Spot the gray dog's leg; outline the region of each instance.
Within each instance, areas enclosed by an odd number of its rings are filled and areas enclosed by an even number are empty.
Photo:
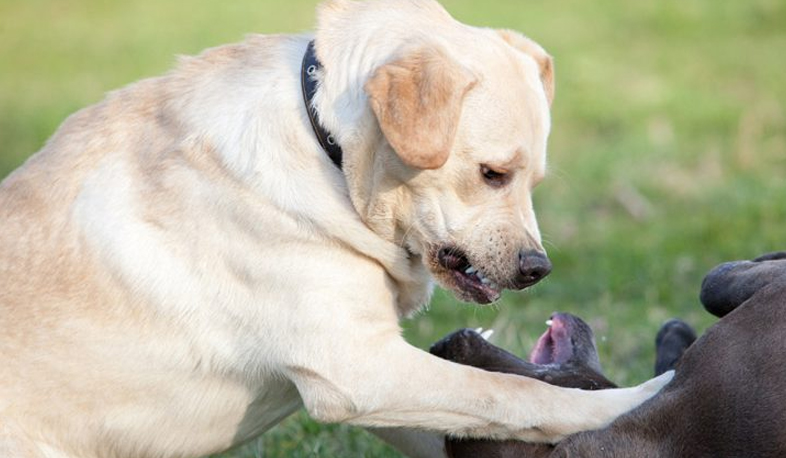
[[[394,447],[403,454],[410,458],[446,458],[445,443],[444,436],[432,433],[421,431],[393,428],[377,428],[368,430]]]

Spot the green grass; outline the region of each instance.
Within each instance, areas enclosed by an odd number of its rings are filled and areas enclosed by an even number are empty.
[[[479,308],[458,304],[447,294],[439,291],[429,311],[404,324],[407,338],[422,348],[459,326],[496,328],[496,342],[515,352],[526,354],[552,310],[570,311],[587,319],[596,329],[602,359],[610,378],[624,384],[638,383],[651,375],[654,335],[660,323],[673,316],[683,317],[702,330],[715,321],[703,312],[696,297],[703,273],[719,262],[784,248],[786,217],[786,37],[786,3],[779,0],[712,0],[641,2],[618,0],[545,2],[445,0],[446,7],[459,19],[472,24],[520,29],[543,44],[557,59],[557,89],[550,152],[551,175],[535,193],[540,223],[555,269],[548,279],[528,292],[508,295],[495,307]],[[176,54],[191,54],[210,46],[241,39],[248,32],[304,31],[312,26],[314,1],[234,0],[230,2],[172,0],[166,1],[104,2],[97,0],[0,0],[0,176],[7,174],[40,146],[70,112],[99,100],[104,92],[169,68]],[[319,425],[300,413],[246,447],[221,457],[398,457],[362,430],[345,426]]]

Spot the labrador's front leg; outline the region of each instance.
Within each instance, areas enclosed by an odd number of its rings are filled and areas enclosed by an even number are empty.
[[[333,341],[334,347],[319,357],[309,358],[309,365],[289,365],[286,373],[297,386],[307,410],[315,419],[325,422],[343,422],[368,427],[414,428],[459,436],[516,439],[534,442],[556,442],[567,435],[580,431],[600,428],[652,396],[671,379],[671,372],[636,387],[595,391],[560,388],[536,380],[514,375],[490,372],[446,361],[411,346],[398,336],[356,346],[350,341]]]

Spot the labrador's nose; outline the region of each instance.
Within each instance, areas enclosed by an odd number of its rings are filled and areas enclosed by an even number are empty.
[[[548,275],[552,269],[552,264],[544,252],[533,250],[523,250],[519,252],[519,275],[516,282],[518,289],[523,289],[535,284]]]

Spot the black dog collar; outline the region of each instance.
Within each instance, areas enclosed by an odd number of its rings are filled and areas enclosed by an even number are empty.
[[[301,73],[301,84],[303,97],[304,101],[312,128],[320,144],[334,164],[340,169],[342,168],[343,151],[333,136],[323,128],[319,121],[319,116],[312,104],[312,100],[316,92],[317,87],[316,72],[323,67],[317,58],[314,49],[314,42],[312,39],[309,43],[302,62]]]

